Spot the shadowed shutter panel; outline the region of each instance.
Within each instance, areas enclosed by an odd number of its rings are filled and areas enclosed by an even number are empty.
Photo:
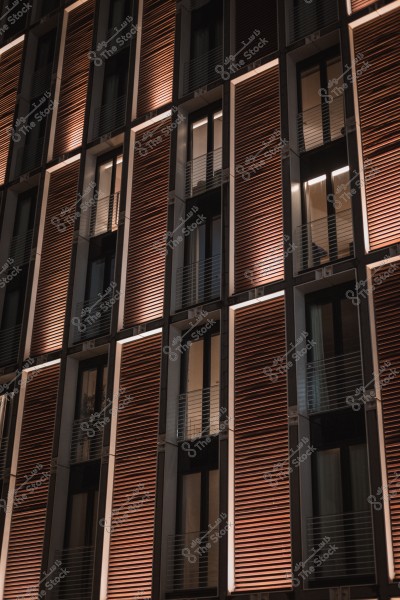
[[[235,53],[239,51],[243,47],[243,51],[238,54],[234,61],[244,60],[246,64],[250,64],[256,60],[273,52],[277,49],[277,31],[278,27],[277,18],[277,4],[276,0],[236,0],[236,16],[235,20],[236,28],[236,40]],[[264,38],[269,42],[250,57],[243,53],[255,50],[255,46]],[[249,39],[255,30],[261,31],[252,43],[248,43]],[[246,49],[242,44],[248,44]]]
[[[172,101],[172,93],[174,61],[175,18],[176,6],[175,0],[144,0],[140,65],[138,99],[138,116],[142,115],[159,108]]]
[[[235,144],[235,291],[238,292],[284,278],[283,240],[282,189],[280,123],[279,78],[278,66],[274,66],[238,85],[236,89]]]
[[[400,171],[400,154],[399,137],[400,105],[398,100],[400,95],[400,30],[399,26],[400,16],[400,9],[395,9],[387,14],[376,18],[354,29],[355,53],[364,53],[364,60],[370,64],[369,68],[357,77],[360,128],[364,163],[371,161],[371,166],[379,171],[367,181],[365,186],[370,244],[372,250],[392,244],[400,241],[400,214],[399,207]]]
[[[89,0],[69,13],[67,26],[66,39],[57,121],[54,150],[53,156],[58,157],[80,146],[82,141],[89,70],[90,62],[88,54],[91,48],[94,10],[94,0]]]
[[[124,325],[128,327],[160,318],[163,313],[165,256],[162,252],[167,226],[170,136],[160,132],[172,122],[169,118],[137,134],[136,144],[140,143],[143,150],[147,149],[144,142],[147,132],[152,131],[154,136],[163,138],[155,148],[149,148],[143,156],[135,149],[133,175],[127,274]]]
[[[284,588],[291,587],[286,574],[291,572],[291,541],[289,479],[284,477],[274,488],[264,476],[278,463],[288,459],[287,383],[285,375],[280,375],[275,383],[264,374],[263,369],[272,365],[275,358],[285,355],[285,315],[284,298],[280,297],[258,303],[250,307],[237,310],[235,316],[235,480],[234,488],[235,500],[235,573],[236,591]]]
[[[351,0],[352,12],[356,12],[376,3],[376,0]]]
[[[60,349],[62,344],[70,267],[74,224],[65,222],[61,214],[62,209],[71,208],[67,215],[74,216],[80,163],[78,160],[51,174],[44,227],[44,233],[40,264],[38,287],[32,336],[31,352],[32,356],[44,354]],[[58,230],[57,225],[61,228],[66,230]]]
[[[131,402],[118,413],[117,422],[116,452],[113,493],[113,529],[111,534],[108,588],[107,600],[119,600],[136,597],[151,597],[156,480],[161,351],[161,334],[156,334],[125,345],[122,352],[120,387],[126,390],[123,397],[132,396]]]
[[[10,137],[8,131],[13,125],[13,121],[17,95],[23,47],[23,41],[6,51],[0,57],[0,186],[4,183],[7,161],[10,145]]]
[[[400,497],[398,491],[398,479],[396,474],[400,472],[400,331],[398,325],[400,321],[400,261],[375,269],[372,283],[375,287],[374,294],[375,320],[379,368],[382,369],[380,376],[380,390],[376,393],[381,400],[383,419],[384,440],[388,483],[388,489],[385,495],[389,496],[389,501],[395,573],[396,578],[400,578]],[[391,364],[385,366],[386,361]]]
[[[6,571],[4,600],[14,600],[18,597],[24,597],[30,587],[37,586],[41,578],[41,566],[44,538],[51,463],[55,415],[59,375],[59,364],[29,372],[31,380],[27,383],[17,467],[14,506],[12,517]]]

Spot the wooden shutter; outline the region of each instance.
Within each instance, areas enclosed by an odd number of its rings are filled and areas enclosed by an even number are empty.
[[[85,109],[90,62],[88,54],[91,48],[95,0],[89,0],[67,14],[68,18],[59,103],[53,156],[58,157],[82,145],[82,138],[85,114]]]
[[[284,278],[283,239],[282,190],[280,122],[279,77],[278,65],[248,79],[236,87],[235,148],[235,291],[238,292]],[[266,162],[253,172],[249,168],[258,166],[262,160]],[[250,159],[256,155],[255,161]]]
[[[45,218],[43,244],[41,253],[39,277],[32,336],[31,352],[32,356],[44,354],[61,349],[62,343],[72,247],[74,224],[65,222],[61,214],[62,209],[71,208],[66,214],[70,216],[75,214],[75,210],[80,162],[76,161],[51,174]],[[59,231],[56,225],[59,222],[54,219],[60,219],[59,227],[65,227],[65,231]]]
[[[400,10],[399,8],[355,28],[354,33],[355,53],[364,53],[364,60],[371,66],[357,78],[359,113],[363,157],[364,163],[369,160],[372,167],[379,171],[367,181],[365,186],[370,244],[372,250],[399,242],[400,238],[400,214],[399,207],[400,171],[400,151],[398,129],[400,118],[400,105],[398,99],[400,95]]]
[[[170,135],[162,132],[172,121],[168,118],[137,134],[136,139],[145,150],[146,133],[153,131],[153,139],[160,136],[161,142],[153,148],[149,148],[141,157],[136,149],[134,158],[129,242],[124,325],[128,327],[162,317],[163,311],[165,271],[165,256],[161,253],[167,228],[168,189],[169,185],[169,169]]]
[[[161,334],[156,334],[125,345],[122,352],[120,387],[125,389],[124,397],[131,395],[133,400],[117,414],[117,427],[116,450],[112,511],[115,516],[111,523],[115,524],[111,534],[107,600],[118,600],[136,597],[150,597],[152,578],[157,455],[159,394],[160,390]]]
[[[176,5],[175,0],[144,0],[143,7],[142,37],[140,63],[138,101],[138,116],[142,115],[155,110],[172,101],[172,94],[174,62],[175,19]]]
[[[4,184],[8,156],[10,145],[10,139],[9,130],[13,125],[14,114],[17,96],[23,47],[23,40],[20,43],[14,46],[9,50],[0,55],[0,185]]]
[[[24,597],[30,587],[37,586],[41,578],[41,566],[49,485],[59,372],[59,364],[29,372],[30,380],[27,384],[25,398],[17,467],[14,506],[12,517],[6,570],[4,600],[14,600],[18,597]],[[38,465],[42,466],[35,475],[31,477]],[[24,493],[27,498],[22,500]],[[29,490],[28,485],[34,486]]]
[[[236,0],[236,13],[235,17],[236,33],[236,37],[235,54],[243,47],[243,43],[247,44],[254,31],[259,29],[260,33],[253,42],[248,45],[246,49],[237,56],[236,61],[243,60],[249,64],[277,50],[277,32],[278,28],[277,11],[277,4],[276,0]],[[260,38],[265,38],[269,42],[248,60],[244,53],[245,50],[249,51],[259,42]]]
[[[371,5],[376,3],[376,0],[351,0],[352,11],[353,13],[363,9]]]
[[[234,485],[235,503],[235,573],[236,591],[284,588],[292,587],[286,575],[291,572],[291,541],[289,480],[285,478],[274,487],[263,477],[278,463],[288,459],[287,383],[285,375],[280,375],[274,384],[264,373],[263,369],[272,365],[275,358],[285,355],[285,309],[283,296],[237,310],[235,317],[235,415],[235,481]]]
[[[400,405],[399,401],[400,393],[400,330],[398,326],[400,322],[400,261],[376,269],[373,276],[376,334],[379,368],[383,369],[380,375],[381,389],[377,392],[381,400],[383,419],[384,442],[388,483],[388,488],[384,495],[389,497],[389,501],[393,547],[395,574],[397,580],[400,576],[400,497],[398,491],[398,480],[396,474],[400,472]],[[391,366],[384,367],[386,360]],[[378,501],[382,501],[382,495],[378,496]],[[397,370],[397,376],[392,374]],[[373,490],[371,494],[377,494]]]

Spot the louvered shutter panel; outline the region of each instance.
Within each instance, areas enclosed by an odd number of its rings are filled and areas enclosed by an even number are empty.
[[[118,600],[136,597],[150,597],[152,577],[157,455],[159,394],[160,390],[161,334],[156,334],[151,336],[126,344],[122,352],[120,387],[126,390],[123,397],[132,396],[131,402],[124,408],[118,412],[117,423],[115,466],[112,509],[114,516],[111,536],[107,600]]]
[[[235,479],[234,486],[235,508],[235,591],[247,591],[264,589],[289,588],[291,583],[286,574],[291,572],[291,543],[289,478],[283,478],[275,487],[271,486],[267,475],[277,463],[288,460],[287,384],[285,375],[280,375],[274,384],[264,373],[263,369],[272,365],[275,358],[285,355],[285,309],[283,296],[237,310],[235,314],[235,449]]]
[[[239,53],[235,61],[244,60],[246,64],[250,64],[254,61],[277,50],[277,4],[276,0],[236,0],[236,13],[235,17],[236,33],[236,40],[235,53],[239,51],[243,47],[243,52]],[[245,51],[254,50],[254,47],[259,43],[260,38],[264,38],[269,42],[250,58],[244,55]],[[252,35],[255,30],[261,31],[258,37],[257,35],[254,42],[248,44],[250,36]],[[244,49],[244,43],[249,45]]]
[[[279,74],[277,65],[238,84],[235,99],[236,112],[235,121],[235,291],[240,292],[253,287],[282,279],[284,275],[281,153],[280,126]],[[265,164],[256,169],[262,160]],[[252,166],[257,170],[251,171]]]
[[[400,473],[400,405],[399,401],[400,393],[400,331],[398,325],[400,321],[400,261],[378,268],[373,272],[372,283],[374,287],[374,299],[376,334],[379,366],[381,370],[380,381],[381,386],[377,393],[381,400],[383,419],[384,442],[388,483],[388,488],[384,495],[389,497],[390,514],[395,573],[396,578],[400,578],[400,496],[398,492],[398,479],[396,474]],[[378,496],[378,500],[382,500],[382,496]],[[390,364],[385,367],[385,362]]]
[[[161,132],[172,122],[169,118],[137,134],[137,140],[145,150],[145,141],[147,132],[155,132],[154,137],[160,136],[163,140],[155,147],[142,154],[135,150],[133,171],[132,194],[125,305],[125,327],[131,326],[162,317],[163,311],[165,270],[164,239],[167,229],[170,135]]]
[[[89,0],[70,12],[68,18],[59,103],[53,156],[58,157],[82,145],[82,139],[90,61],[88,54],[91,48],[95,0]]]
[[[139,80],[138,103],[138,116],[142,115],[155,110],[172,101],[172,93],[174,61],[175,20],[176,6],[175,0],[144,0]]]
[[[364,53],[364,59],[370,66],[357,79],[359,113],[363,158],[365,163],[370,160],[370,166],[378,171],[368,179],[365,186],[370,244],[372,250],[392,244],[400,241],[400,212],[399,207],[400,171],[400,151],[398,129],[400,118],[400,105],[398,99],[400,95],[400,27],[400,9],[397,9],[355,28],[354,33],[355,53]]]
[[[0,55],[0,186],[4,183],[11,138],[10,139],[9,130],[13,125],[13,121],[17,95],[21,64],[23,47],[23,40],[20,43],[14,46],[9,50]]]
[[[371,5],[376,3],[376,0],[351,0],[351,4],[352,10],[353,13],[363,9]]]
[[[25,398],[17,467],[15,491],[6,570],[4,600],[14,600],[18,597],[29,596],[27,588],[38,586],[41,577],[41,566],[49,485],[59,373],[59,364],[32,371],[28,375],[31,379],[27,384]],[[31,476],[37,466],[41,466],[36,474]]]
[[[61,213],[62,209],[71,208],[65,215],[74,217],[80,162],[76,161],[51,174],[44,227],[43,245],[41,254],[38,286],[32,335],[31,356],[44,354],[60,349],[62,344],[70,267],[74,226],[73,222],[67,224]],[[61,228],[65,226],[65,231],[58,231],[57,222]]]

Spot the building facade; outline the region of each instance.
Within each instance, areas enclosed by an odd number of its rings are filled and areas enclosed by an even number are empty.
[[[400,103],[400,0],[389,0],[37,0],[30,2],[4,0],[0,17],[0,530],[0,599],[45,598],[52,600],[154,600],[188,598],[255,600],[387,600],[400,597],[400,358]]]

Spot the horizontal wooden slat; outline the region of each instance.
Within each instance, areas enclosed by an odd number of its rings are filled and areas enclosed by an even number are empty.
[[[237,85],[235,100],[235,166],[236,170],[235,185],[235,290],[237,292],[281,279],[284,275],[281,154],[280,122],[279,79],[278,65]],[[261,160],[265,161],[264,165],[252,172],[249,167],[259,164]],[[254,162],[248,160],[254,155],[258,155]]]
[[[112,600],[124,600],[138,596],[150,598],[153,563],[153,546],[157,456],[159,395],[160,387],[161,335],[157,334],[141,340],[135,341],[124,346],[122,354],[120,386],[126,390],[126,395],[132,395],[132,401],[118,413],[116,452],[112,508],[114,517],[115,526],[111,534],[110,555],[107,599]]]
[[[63,66],[53,157],[58,157],[80,146],[82,141],[89,70],[90,62],[88,54],[91,47],[95,0],[88,0],[68,14],[68,19],[65,49],[63,57]]]
[[[51,174],[44,227],[44,235],[40,263],[39,279],[34,318],[31,349],[31,356],[44,354],[61,348],[62,343],[72,247],[74,224],[70,222],[66,223],[61,214],[62,209],[73,206],[77,198],[77,191],[80,162],[77,160]],[[74,209],[66,215],[74,215]]]
[[[143,16],[138,98],[138,116],[160,108],[172,100],[172,93],[174,62],[175,23],[176,2],[172,0],[143,0]]]
[[[4,183],[11,137],[8,132],[13,125],[13,121],[17,95],[23,47],[23,41],[0,55],[0,185]]]
[[[400,108],[398,100],[400,93],[400,30],[399,26],[400,16],[400,7],[355,28],[354,33],[355,53],[364,53],[364,61],[370,65],[357,79],[359,113],[363,158],[378,172],[372,177],[367,179],[365,187],[370,245],[372,250],[399,242],[400,238],[400,212],[398,208],[398,191],[400,187],[400,154],[398,128],[400,117]]]
[[[59,373],[59,364],[28,373],[31,380],[27,383],[24,406],[16,479],[16,483],[6,571],[4,600],[14,600],[25,593],[29,587],[38,585],[41,578],[41,566],[49,485]]]
[[[287,390],[286,377],[282,376],[273,384],[262,370],[273,363],[274,359],[285,354],[285,308],[283,296],[237,310],[235,317],[235,479],[234,487],[235,501],[235,579],[237,591],[285,588],[291,587],[286,574],[291,572],[290,482],[284,478],[276,487],[271,487],[264,475],[271,471],[276,464],[288,458]]]
[[[165,258],[161,251],[167,224],[170,136],[165,134],[161,134],[161,130],[168,127],[171,122],[169,118],[164,120],[162,125],[156,124],[140,133],[139,140],[145,137],[148,131],[158,130],[155,136],[161,135],[162,139],[160,143],[146,154],[142,156],[135,150],[132,190],[132,198],[129,241],[124,324],[127,327],[153,320],[162,317],[164,296]]]

